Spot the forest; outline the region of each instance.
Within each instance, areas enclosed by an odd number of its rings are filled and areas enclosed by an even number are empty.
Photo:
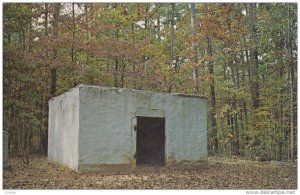
[[[208,97],[208,147],[210,156],[237,156],[247,159],[263,158],[264,160],[291,161],[297,159],[297,9],[297,3],[3,3],[3,130],[9,133],[9,155],[21,158],[26,163],[30,162],[30,156],[47,155],[48,129],[48,100],[81,83],[86,84],[162,92],[192,94]]]

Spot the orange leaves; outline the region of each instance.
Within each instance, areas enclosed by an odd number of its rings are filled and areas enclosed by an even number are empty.
[[[245,33],[245,30],[242,24],[241,25],[242,19],[241,14],[239,10],[235,10],[234,6],[230,4],[221,5],[217,4],[214,5],[208,4],[208,15],[203,17],[202,18],[202,24],[200,30],[203,34],[209,37],[223,41],[230,44],[234,44],[237,37],[241,35],[241,33]],[[207,11],[203,10],[203,14]]]
[[[206,55],[200,60],[204,62],[209,62],[213,61],[213,57],[209,55]]]

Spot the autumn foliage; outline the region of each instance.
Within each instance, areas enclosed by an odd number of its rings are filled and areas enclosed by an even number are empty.
[[[296,101],[297,73],[297,5],[282,3],[257,4],[237,3],[196,4],[193,23],[191,20],[191,4],[177,3],[96,3],[3,3],[3,127],[9,134],[9,142],[10,154],[23,157],[24,161],[32,154],[47,154],[48,103],[49,99],[62,93],[80,83],[168,92],[193,93],[208,97],[209,108],[208,135],[208,146],[210,154],[239,155],[251,158],[258,156],[268,159],[282,160],[295,159],[297,151],[296,136],[297,105]]]

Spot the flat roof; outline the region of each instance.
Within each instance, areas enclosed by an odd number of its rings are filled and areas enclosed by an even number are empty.
[[[84,87],[91,88],[95,88],[107,90],[123,90],[135,92],[144,92],[149,93],[164,94],[170,94],[176,96],[185,97],[196,98],[207,99],[207,97],[206,96],[202,96],[194,94],[189,94],[177,93],[159,92],[144,90],[133,89],[125,88],[112,87],[96,85],[78,84],[78,85],[59,95],[50,99],[49,101],[53,100],[58,97],[62,96],[67,93],[77,88]]]

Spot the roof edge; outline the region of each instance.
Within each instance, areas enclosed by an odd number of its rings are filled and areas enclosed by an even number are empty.
[[[207,97],[206,96],[202,96],[194,94],[190,94],[176,93],[172,93],[157,91],[142,90],[126,88],[112,87],[97,85],[90,85],[84,84],[80,84],[76,86],[73,88],[88,87],[102,89],[109,90],[113,89],[118,90],[124,90],[131,91],[142,92],[153,93],[170,94],[176,96],[185,97],[196,98],[207,99]]]
[[[58,96],[53,97],[49,100],[50,101],[48,102],[53,101],[58,98],[63,96],[72,91],[80,87],[81,84],[77,85],[75,87],[71,88],[68,90],[62,93],[57,95]]]
[[[70,92],[78,88],[85,87],[95,88],[107,90],[124,90],[138,92],[156,93],[165,94],[163,95],[170,94],[174,96],[185,97],[194,98],[209,99],[205,96],[202,96],[194,94],[190,94],[176,93],[171,93],[159,91],[155,91],[143,90],[134,89],[126,88],[112,87],[97,85],[79,84],[74,87],[50,99],[49,102],[54,100],[60,97],[65,95]]]

